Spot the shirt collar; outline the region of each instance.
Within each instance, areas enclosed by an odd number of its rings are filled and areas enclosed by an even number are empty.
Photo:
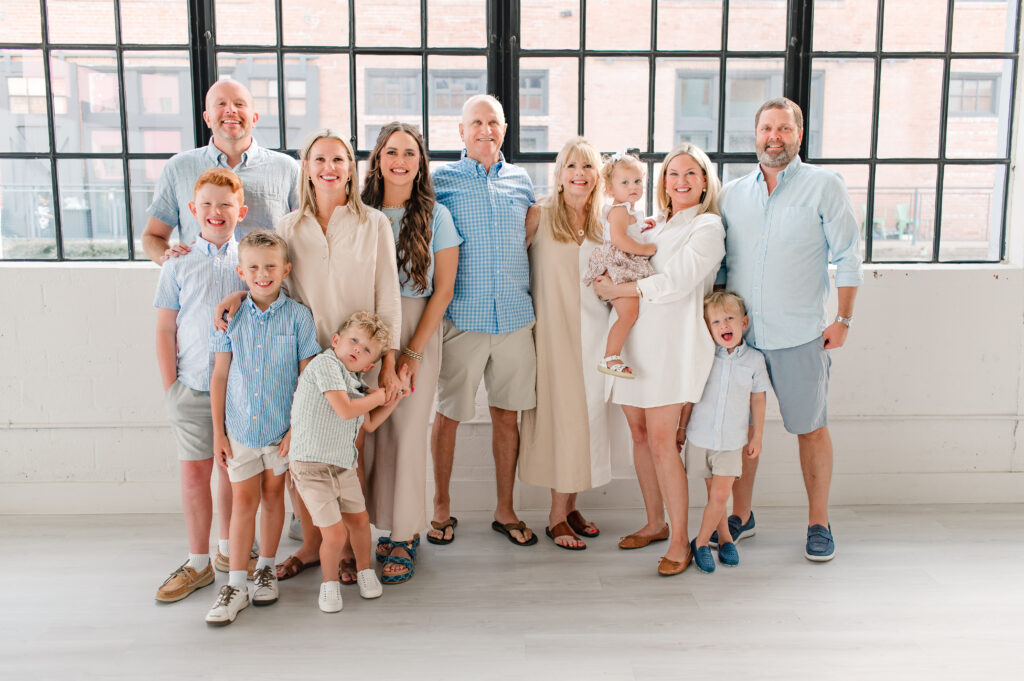
[[[785,168],[780,171],[777,177],[777,184],[781,184],[785,179],[785,178],[796,174],[802,165],[802,162],[798,154],[790,162]],[[759,183],[764,181],[764,174],[759,163],[756,172],[756,179]]]
[[[258,316],[265,316],[274,313],[283,305],[287,298],[282,289],[279,293],[278,298],[264,311],[260,310],[253,300],[251,294],[247,295],[245,300],[252,313]]]
[[[729,353],[727,349],[721,346],[716,345],[716,356],[727,359],[738,359],[747,353],[748,346],[744,341],[738,346],[736,347],[733,353]]]
[[[237,243],[233,235],[219,248],[199,235],[198,235],[195,242],[191,248],[196,249],[209,256],[213,256],[226,253],[233,245]]]
[[[351,372],[337,356],[332,347],[329,347],[323,351],[323,354],[328,355],[337,365],[344,375],[348,376],[349,375],[354,377],[360,385],[361,391],[365,393],[369,388],[368,384],[364,381],[363,374]]]
[[[213,161],[226,167],[228,166],[227,159],[227,154],[220,150],[214,143],[214,138],[212,135],[206,149],[206,153]],[[246,166],[251,159],[255,160],[260,148],[255,138],[256,137],[252,137],[250,147],[242,153],[240,166]]]
[[[489,173],[480,162],[468,156],[468,150],[463,148],[460,159],[462,162],[466,162],[467,166],[474,168],[478,174],[485,175]],[[501,174],[505,164],[505,157],[499,149],[499,156],[498,160],[492,167],[496,174]]]

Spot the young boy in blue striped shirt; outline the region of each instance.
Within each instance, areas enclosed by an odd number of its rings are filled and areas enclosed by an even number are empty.
[[[218,464],[227,468],[232,487],[233,500],[229,542],[230,578],[207,615],[207,624],[228,625],[249,602],[245,556],[254,539],[256,511],[262,503],[260,556],[253,576],[255,587],[250,600],[257,605],[270,605],[278,600],[278,587],[274,564],[284,521],[284,474],[288,467],[291,403],[300,372],[319,351],[311,310],[287,297],[280,289],[291,268],[286,241],[274,232],[260,230],[247,234],[239,244],[237,272],[250,290],[225,332],[215,331],[210,342],[216,358],[211,378],[211,403],[214,428],[214,456]]]

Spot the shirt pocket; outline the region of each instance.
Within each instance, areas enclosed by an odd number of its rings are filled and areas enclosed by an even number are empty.
[[[815,207],[801,206],[795,206],[782,209],[777,229],[777,235],[780,240],[790,243],[813,243],[823,238],[820,215]]]
[[[286,366],[297,365],[297,350],[296,337],[293,333],[289,335],[278,335],[274,336],[273,343],[274,358],[284,362]]]

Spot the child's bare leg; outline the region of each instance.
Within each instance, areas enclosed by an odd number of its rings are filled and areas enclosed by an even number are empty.
[[[247,571],[250,553],[253,543],[255,532],[255,518],[260,500],[260,493],[261,475],[255,475],[243,481],[232,483],[232,491],[233,499],[229,539],[229,567],[231,571]]]
[[[214,466],[217,472],[217,484],[216,505],[218,520],[218,539],[229,539],[230,522],[232,506],[232,488],[226,469],[219,466]]]
[[[624,297],[612,300],[612,304],[617,313],[618,318],[609,330],[606,345],[605,356],[620,355],[629,332],[637,320],[639,307],[639,299],[634,297]]]
[[[262,496],[260,522],[260,535],[261,539],[260,550],[260,557],[275,558],[283,528],[285,515],[284,498],[285,474],[274,475],[273,470],[263,470],[261,488]]]
[[[289,492],[292,502],[293,511],[299,520],[302,527],[303,539],[303,545],[292,554],[304,563],[312,562],[319,554],[321,541],[321,530],[314,525],[311,516],[295,486],[290,484]]]
[[[708,501],[702,517],[701,525],[696,540],[696,547],[708,545],[712,532],[721,526],[725,513],[727,504],[735,478],[730,476],[712,476],[706,483],[708,490]],[[719,541],[723,543],[723,535],[719,534]]]
[[[343,522],[340,521],[332,525],[319,528],[322,539],[319,549],[319,554],[321,562],[322,582],[339,581],[338,566],[341,559],[342,548],[347,539],[347,532]]]
[[[368,514],[365,510],[358,513],[342,513],[343,522],[348,532],[350,544],[355,556],[357,570],[362,570],[370,568],[371,550],[371,534]]]
[[[180,461],[182,504],[190,553],[202,555],[210,553],[210,530],[212,522],[212,498],[210,484],[212,469],[214,462],[212,458],[199,461]]]

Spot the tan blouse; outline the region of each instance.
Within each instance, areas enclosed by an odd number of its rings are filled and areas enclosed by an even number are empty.
[[[328,224],[326,236],[314,214],[300,209],[285,216],[278,224],[277,231],[288,243],[293,270],[286,281],[287,295],[312,309],[319,344],[326,349],[341,323],[357,310],[375,311],[388,325],[392,334],[392,349],[399,349],[401,325],[401,305],[394,237],[389,219],[380,211],[366,207],[366,217],[361,222],[349,205],[336,208]]]

